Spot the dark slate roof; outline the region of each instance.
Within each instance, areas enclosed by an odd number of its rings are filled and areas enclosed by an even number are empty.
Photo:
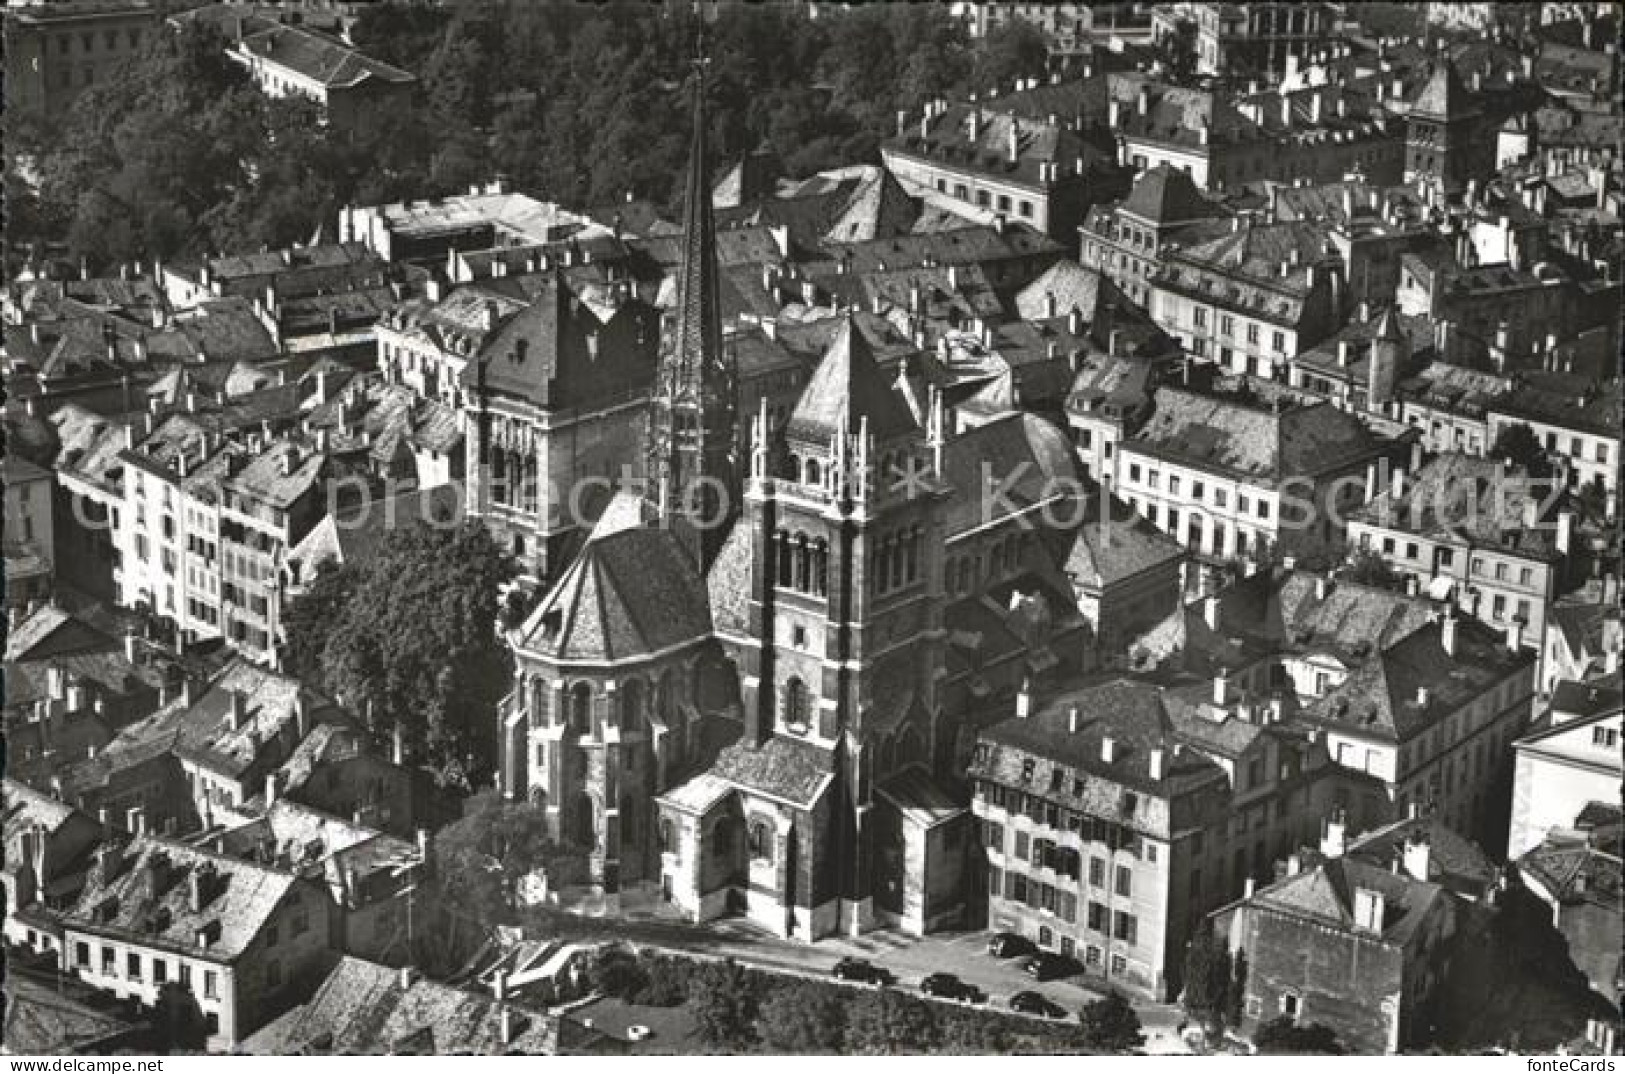
[[[1220,211],[1202,196],[1187,172],[1164,163],[1147,170],[1138,178],[1129,194],[1119,206],[1119,211],[1131,213],[1155,225],[1175,225],[1215,216]]]
[[[948,441],[944,451],[944,483],[957,491],[946,506],[945,531],[949,539],[1052,497],[1074,498],[1083,491],[1077,458],[1067,435],[1049,420],[1027,412],[1014,412],[963,432]],[[985,484],[984,463],[1001,486],[996,492]],[[1059,503],[1054,510],[1057,518],[1073,517],[1069,507]]]
[[[1324,862],[1318,867],[1289,877],[1257,892],[1250,901],[1256,906],[1287,912],[1345,932],[1354,929],[1354,895],[1356,887],[1374,890],[1385,898],[1381,937],[1391,943],[1404,944],[1409,941],[1444,891],[1437,885],[1416,880],[1405,874],[1345,856]]]
[[[1301,717],[1309,722],[1373,738],[1408,742],[1515,672],[1517,667],[1537,658],[1528,650],[1510,653],[1503,635],[1475,619],[1462,617],[1456,621],[1456,654],[1447,654],[1442,643],[1443,623],[1434,622],[1414,631],[1358,666],[1343,683],[1305,707]],[[1421,691],[1427,690],[1425,705]]]
[[[677,536],[667,529],[632,528],[601,535],[589,541],[549,593],[516,633],[516,644],[558,660],[602,663],[643,657],[708,636],[713,628],[705,585]]]
[[[1563,905],[1588,903],[1612,911],[1617,925],[1622,891],[1619,827],[1615,825],[1610,831],[1575,837],[1560,833],[1549,834],[1545,841],[1518,860],[1517,868],[1527,876],[1533,877]]]
[[[1098,497],[1093,501],[1089,519],[1078,534],[1064,568],[1075,585],[1090,588],[1105,588],[1158,566],[1176,563],[1184,558],[1185,552],[1179,542],[1144,519],[1128,503],[1113,496],[1109,526],[1103,526]]]
[[[776,735],[759,746],[740,741],[721,751],[705,775],[726,781],[744,791],[783,800],[801,808],[811,808],[828,786],[834,775],[834,754],[829,750],[802,740],[782,735]]]
[[[812,374],[788,420],[785,433],[789,439],[823,445],[841,429],[856,436],[866,418],[869,433],[879,441],[918,429],[916,423],[878,366],[865,334],[855,327],[851,314],[844,317],[821,361]]]
[[[1013,787],[1031,786],[1033,792],[1097,816],[1119,816],[1124,790],[1167,800],[1226,778],[1218,764],[1198,750],[1183,746],[1161,686],[1124,677],[1064,692],[1038,705],[1028,717],[1013,716],[985,729],[970,775]],[[1150,778],[1150,753],[1157,748],[1164,751],[1162,779]],[[1123,822],[1140,828],[1152,823],[1146,810],[1123,816]],[[1050,791],[1052,769],[1065,769],[1060,790]],[[1048,763],[1034,766],[1030,779],[1022,779],[1028,758]],[[1104,758],[1104,739],[1113,740],[1112,761]],[[1166,829],[1148,833],[1167,837]],[[1071,729],[1075,709],[1078,729]]]
[[[1499,870],[1478,845],[1450,828],[1436,816],[1404,819],[1359,836],[1348,844],[1345,854],[1379,868],[1392,867],[1393,862],[1401,857],[1406,842],[1419,838],[1426,840],[1429,846],[1428,880],[1452,892],[1474,899],[1481,898],[1495,883]]]

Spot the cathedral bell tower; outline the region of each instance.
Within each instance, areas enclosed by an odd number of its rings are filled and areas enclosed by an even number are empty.
[[[709,567],[739,511],[735,371],[724,349],[718,293],[718,273],[709,170],[706,157],[705,59],[694,63],[694,114],[675,309],[661,355],[649,409],[645,465],[644,516],[646,524],[668,526],[678,533],[702,571]]]
[[[916,763],[933,772],[939,751],[937,677],[944,644],[942,579],[944,504],[949,493],[942,474],[943,419],[940,397],[933,394],[923,430],[876,363],[867,341],[848,312],[785,425],[783,452],[773,452],[766,412],[755,419],[744,521],[753,543],[749,634],[756,641],[741,653],[742,704],[749,742],[790,736],[827,751],[840,791],[833,860],[843,901],[843,931],[862,931],[870,917],[872,834],[866,828],[876,782]]]

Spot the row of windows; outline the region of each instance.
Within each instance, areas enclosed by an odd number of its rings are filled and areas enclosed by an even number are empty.
[[[1009,195],[1000,194],[995,197],[991,192],[985,189],[977,189],[974,195],[975,204],[984,209],[996,207],[998,212],[1005,213],[1012,212],[1012,206],[1022,219],[1033,219],[1034,209],[1031,201],[1023,199],[1013,202]],[[965,183],[954,183],[951,194],[959,200],[968,202],[972,200],[972,193]],[[936,181],[936,188],[939,193],[949,193],[948,181],[940,176]]]
[[[1021,873],[1004,871],[990,866],[988,870],[988,890],[990,897],[1008,899],[1055,915],[1068,924],[1077,923],[1078,898],[1074,895],[1057,889],[1051,885],[1030,879]],[[1137,919],[1134,914],[1123,910],[1112,911],[1106,905],[1090,900],[1085,903],[1085,926],[1089,930],[1133,946],[1137,943]]]
[[[1197,503],[1206,502],[1208,491],[1204,480],[1192,478],[1187,489],[1184,476],[1171,472],[1167,477],[1167,491],[1169,495],[1182,496]],[[1141,484],[1156,491],[1162,487],[1162,472],[1155,468],[1142,469],[1139,463],[1130,463],[1128,467],[1128,483]],[[1237,511],[1244,514],[1250,510],[1259,518],[1268,520],[1271,514],[1271,503],[1262,497],[1252,499],[1247,492],[1238,492],[1236,498]],[[1212,489],[1211,502],[1215,508],[1229,509],[1229,491],[1223,487],[1216,486]]]
[[[143,957],[140,952],[130,951],[126,955],[123,977],[131,982],[143,982],[147,979]],[[100,948],[100,975],[104,977],[120,977],[117,964],[117,948],[103,944]],[[150,960],[151,982],[161,985],[170,981],[170,964],[166,959],[154,956]],[[92,969],[92,951],[90,942],[78,941],[75,945],[75,967],[87,971]],[[207,970],[202,973],[202,998],[207,999],[218,999],[218,975],[216,971]],[[193,967],[185,962],[177,962],[178,982],[189,990],[193,985]]]

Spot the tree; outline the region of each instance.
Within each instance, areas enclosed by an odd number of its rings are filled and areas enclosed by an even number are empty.
[[[758,974],[729,959],[722,962],[705,964],[694,977],[694,986],[689,1002],[702,1038],[710,1046],[727,1052],[742,1053],[758,1042],[757,1025],[762,984]]]
[[[931,1004],[888,988],[865,994],[850,1005],[844,1052],[856,1055],[898,1055],[931,1053],[938,1048],[942,1031],[935,1011]]]
[[[176,981],[170,981],[160,987],[153,1007],[152,1020],[155,1050],[162,1054],[200,1053],[204,1051],[209,1032],[206,1018],[191,990]]]
[[[1225,1022],[1231,973],[1231,959],[1228,950],[1215,936],[1210,922],[1204,919],[1200,928],[1188,945],[1184,970],[1183,1007],[1191,1017],[1210,1029],[1221,1030]]]
[[[450,972],[460,966],[496,925],[513,923],[518,917],[518,881],[540,869],[554,877],[577,852],[551,840],[545,810],[526,802],[509,802],[488,790],[468,799],[462,818],[440,830],[434,838],[432,867],[417,910],[423,917],[412,938],[414,959],[432,972]]]
[[[1347,581],[1371,586],[1390,589],[1402,588],[1403,584],[1401,577],[1381,553],[1372,548],[1366,547],[1356,549],[1349,554],[1347,564],[1340,573]]]
[[[1085,1047],[1096,1051],[1127,1054],[1144,1046],[1144,1039],[1139,1018],[1122,994],[1114,990],[1103,998],[1086,1004],[1080,1013],[1081,1037]]]
[[[1550,461],[1538,438],[1529,425],[1522,423],[1515,423],[1502,427],[1489,451],[1492,458],[1511,460],[1516,466],[1526,471],[1530,477],[1545,478],[1551,475]]]
[[[1340,1055],[1345,1053],[1333,1030],[1317,1022],[1300,1027],[1289,1016],[1283,1015],[1261,1025],[1252,1040],[1259,1054],[1276,1055]]]
[[[761,1004],[759,1028],[762,1043],[772,1050],[792,1054],[836,1054],[842,1051],[846,1033],[848,999],[835,989],[806,982],[782,982],[768,994]]]
[[[1245,951],[1238,949],[1232,960],[1232,974],[1229,985],[1225,1015],[1229,1025],[1240,1026],[1243,1017],[1249,969],[1249,964]]]
[[[289,604],[290,622],[299,624],[306,636],[285,651],[289,667],[316,680],[353,710],[367,715],[372,732],[379,741],[389,740],[398,725],[409,750],[448,784],[471,786],[479,782],[494,760],[498,704],[509,688],[511,656],[497,632],[501,587],[514,574],[514,564],[478,523],[466,523],[454,529],[424,525],[392,530],[365,561],[343,565]]]

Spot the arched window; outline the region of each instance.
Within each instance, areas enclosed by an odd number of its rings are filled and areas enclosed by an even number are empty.
[[[805,464],[804,479],[804,484],[815,486],[820,485],[822,480],[822,471],[817,459],[808,459]]]
[[[959,568],[960,576],[959,591],[963,593],[970,593],[975,587],[975,565],[973,560],[965,559],[960,562]]]
[[[579,682],[570,691],[570,729],[579,734],[590,734],[592,730],[592,686],[585,682]]]
[[[589,795],[583,794],[577,797],[575,824],[575,833],[576,841],[581,847],[597,848],[599,840],[595,804]]]
[[[919,556],[921,540],[920,531],[916,528],[911,531],[905,544],[905,576],[908,582],[913,582],[918,578],[919,566]]]
[[[793,572],[794,568],[791,544],[789,534],[780,529],[776,535],[778,585],[787,589],[793,585]]]
[[[809,699],[806,687],[800,678],[792,677],[785,684],[783,696],[783,724],[787,729],[800,733],[806,730],[808,719]]]
[[[621,685],[619,724],[621,731],[632,731],[637,729],[643,708],[643,684],[641,679],[631,678]]]
[[[823,596],[827,595],[828,575],[828,547],[826,542],[820,538],[813,547],[813,590],[816,595]]]
[[[890,571],[890,587],[895,588],[904,584],[905,578],[904,570],[907,538],[899,535],[892,544]]]
[[[760,819],[751,823],[749,831],[749,841],[751,859],[771,861],[773,856],[772,832],[768,824]]]
[[[809,552],[807,538],[803,535],[798,535],[795,539],[795,589],[804,592],[810,590],[809,573]]]
[[[663,818],[660,822],[658,828],[659,852],[664,853],[676,853],[677,847],[675,827],[670,819]]]

